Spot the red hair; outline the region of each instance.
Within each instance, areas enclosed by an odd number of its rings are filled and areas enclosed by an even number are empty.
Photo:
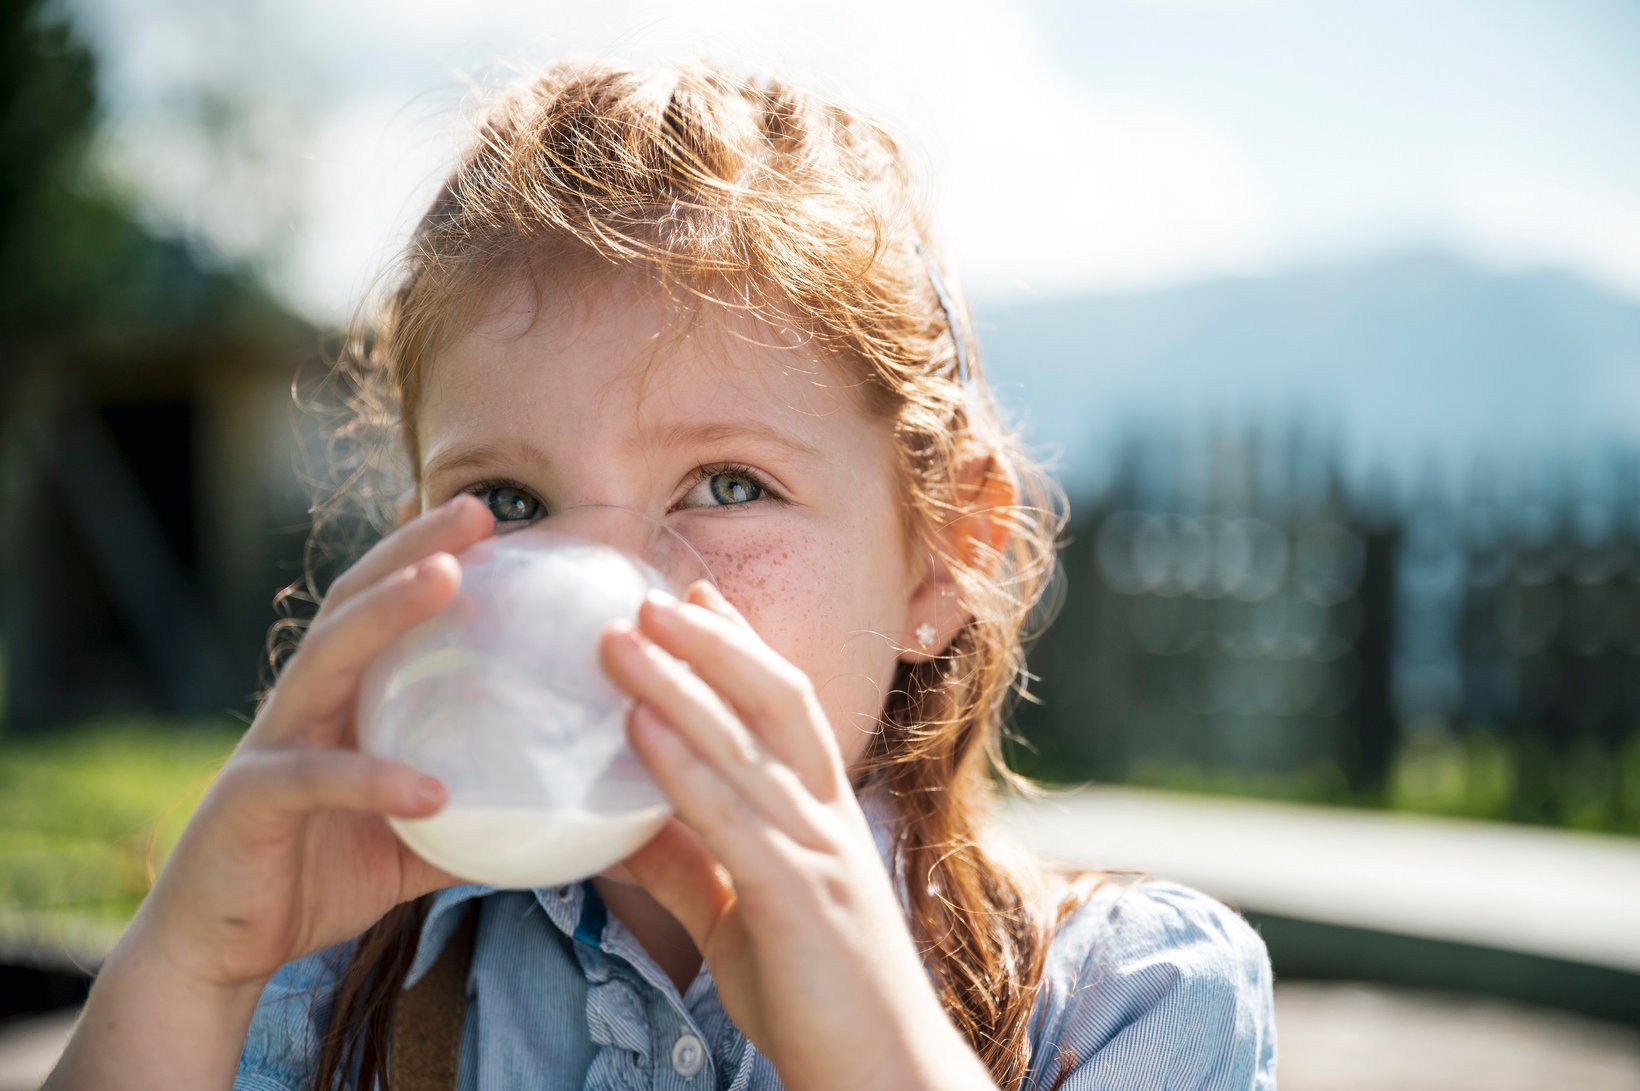
[[[893,853],[906,893],[908,918],[948,1013],[1003,1088],[1019,1087],[1031,1063],[1027,1026],[1052,933],[1081,897],[999,836],[989,820],[998,785],[1025,786],[1003,762],[1003,724],[1014,699],[1027,695],[1026,627],[1054,577],[1056,540],[1065,523],[1063,493],[1005,426],[978,375],[979,356],[955,276],[935,264],[934,233],[902,148],[885,126],[773,80],[745,80],[703,63],[649,72],[599,62],[563,62],[496,103],[419,225],[381,310],[357,323],[339,366],[355,399],[343,438],[394,437],[414,474],[420,458],[414,418],[425,371],[487,296],[523,273],[548,286],[567,269],[640,272],[699,301],[806,330],[815,347],[857,375],[867,410],[891,425],[907,543],[923,543],[949,566],[970,619],[942,655],[900,667],[855,780],[892,794],[901,817]],[[326,1087],[355,1066],[385,1079],[386,1025],[426,908],[412,903],[392,911],[361,937],[343,976],[315,1086]],[[1007,534],[948,556],[940,531],[972,510],[978,495],[1012,500],[987,514]],[[369,479],[359,466],[342,492],[357,497]],[[976,466],[984,479],[963,485],[963,472]],[[959,355],[974,376],[963,383]]]

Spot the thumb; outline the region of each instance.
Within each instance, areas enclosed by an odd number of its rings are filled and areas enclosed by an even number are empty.
[[[623,862],[633,876],[657,902],[681,923],[699,950],[705,952],[707,939],[735,901],[733,886],[726,871],[708,853],[697,835],[676,818],[671,818],[658,834]]]
[[[401,841],[399,845],[401,864],[401,877],[400,900],[407,901],[444,888],[466,883],[471,881],[450,873],[425,860]]]

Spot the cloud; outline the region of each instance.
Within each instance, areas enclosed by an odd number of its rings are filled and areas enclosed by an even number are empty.
[[[775,71],[887,116],[924,149],[947,238],[971,288],[996,296],[1020,292],[1054,294],[1086,287],[1135,288],[1246,268],[1257,261],[1267,219],[1258,174],[1227,134],[1165,102],[1102,97],[1061,69],[1027,5],[1009,0],[809,1],[773,7],[748,0],[545,5],[535,0],[475,0],[468,4],[380,0],[344,5],[304,2],[209,16],[195,0],[88,0],[89,20],[106,55],[114,112],[107,157],[157,219],[197,234],[229,256],[262,255],[272,283],[299,309],[325,322],[342,318],[405,235],[459,144],[469,77],[503,77],[566,52],[609,54],[643,62],[668,62],[705,55],[749,69]],[[256,106],[229,142],[206,130],[184,104],[203,95]],[[170,60],[157,66],[130,52],[133,42]]]
[[[1632,298],[1640,296],[1640,191],[1605,187],[1584,176],[1533,174],[1514,166],[1472,168],[1457,182],[1451,217],[1453,242],[1471,258],[1494,269],[1517,270],[1545,266],[1572,269],[1612,291]]]
[[[469,81],[501,79],[570,51],[664,63],[705,55],[748,69],[777,72],[886,116],[923,150],[939,221],[969,290],[988,299],[1149,288],[1440,243],[1496,270],[1548,265],[1574,270],[1629,298],[1640,296],[1640,208],[1628,159],[1549,154],[1565,126],[1587,116],[1487,69],[1489,96],[1454,96],[1420,76],[1426,96],[1366,96],[1371,109],[1329,130],[1304,111],[1342,117],[1350,81],[1318,79],[1331,53],[1316,24],[1293,65],[1254,82],[1243,70],[1195,72],[1148,8],[1096,13],[1074,24],[1080,50],[1065,50],[1024,0],[797,0],[776,6],[757,0],[611,0],[595,5],[534,0],[368,0],[245,7],[192,0],[83,0],[113,107],[104,160],[155,220],[200,236],[230,257],[254,256],[293,306],[324,322],[342,318],[406,234],[462,140]],[[1509,92],[1539,107],[1536,125],[1498,127],[1492,98]],[[1156,53],[1155,79],[1134,81],[1135,53]],[[1235,51],[1238,22],[1223,22],[1224,50]]]

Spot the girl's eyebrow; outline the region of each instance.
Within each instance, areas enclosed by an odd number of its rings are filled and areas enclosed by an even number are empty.
[[[822,458],[822,451],[791,433],[761,422],[749,421],[719,421],[693,424],[678,423],[658,430],[654,435],[661,444],[672,447],[711,443],[738,438],[748,438],[785,447],[799,455],[814,459]],[[472,446],[438,451],[429,457],[423,468],[423,480],[432,480],[441,475],[497,461],[518,461],[546,467],[551,461],[541,449],[528,441],[519,439],[500,444],[483,443]]]
[[[799,438],[794,434],[757,421],[719,421],[694,424],[678,423],[658,431],[657,437],[661,443],[670,446],[682,446],[692,444],[711,443],[734,438],[750,438],[783,446],[800,455],[818,459],[823,453],[816,447]]]
[[[528,441],[517,440],[502,444],[481,443],[473,446],[441,450],[430,456],[424,464],[422,476],[424,481],[432,481],[440,475],[481,465],[505,461],[522,461],[545,467],[550,461],[545,453]]]

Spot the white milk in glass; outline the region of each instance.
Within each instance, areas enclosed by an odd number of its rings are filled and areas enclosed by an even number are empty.
[[[633,703],[607,679],[596,661],[597,635],[612,618],[635,619],[641,601],[651,587],[677,591],[706,570],[683,540],[645,516],[606,506],[572,509],[534,528],[486,540],[461,555],[462,585],[452,604],[403,635],[370,666],[360,686],[358,716],[361,748],[442,778],[450,791],[446,808],[426,819],[389,819],[397,835],[424,859],[462,879],[500,887],[521,888],[556,885],[588,877],[623,859],[656,833],[671,812],[670,805],[626,743],[625,722]]]

